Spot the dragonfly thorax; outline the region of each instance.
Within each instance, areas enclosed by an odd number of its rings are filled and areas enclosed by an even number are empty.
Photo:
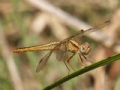
[[[84,54],[85,55],[89,54],[89,53],[91,49],[90,44],[88,43],[83,43],[80,47],[80,53]]]

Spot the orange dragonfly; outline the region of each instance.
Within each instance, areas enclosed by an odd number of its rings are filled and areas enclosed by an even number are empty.
[[[57,52],[59,56],[58,56],[59,58],[63,57],[66,59],[63,59],[64,64],[65,64],[68,69],[69,70],[70,70],[68,66],[70,61],[75,55],[76,54],[78,54],[79,58],[78,61],[79,59],[82,63],[84,61],[82,60],[87,60],[87,56],[90,52],[91,48],[90,44],[86,43],[80,44],[73,40],[73,38],[79,35],[80,36],[85,35],[90,32],[95,31],[97,30],[94,28],[90,28],[90,29],[83,31],[85,30],[82,30],[76,34],[70,37],[59,42],[54,42],[47,44],[40,45],[28,47],[18,48],[12,51],[15,53],[20,53],[34,51],[41,51],[50,50],[49,54],[48,52],[44,57],[42,57],[37,66],[36,71],[37,72],[39,72],[46,64],[53,52]],[[72,54],[71,56],[67,57],[67,52],[71,52]],[[61,54],[62,52],[62,56]]]

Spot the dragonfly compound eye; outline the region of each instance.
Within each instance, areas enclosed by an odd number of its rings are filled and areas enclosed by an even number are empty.
[[[89,54],[89,53],[91,49],[90,44],[89,43],[85,43],[81,45],[80,50],[81,53],[86,55]]]

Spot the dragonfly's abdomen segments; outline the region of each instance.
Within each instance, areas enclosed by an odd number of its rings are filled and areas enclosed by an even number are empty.
[[[68,51],[75,53],[80,49],[80,45],[76,42],[72,40],[70,40],[67,47]]]
[[[18,48],[12,51],[16,53],[27,52],[29,52],[32,51],[30,52],[35,51],[39,51],[50,50],[54,48],[58,43],[59,45],[59,42],[52,42],[52,43],[40,45],[28,47]]]

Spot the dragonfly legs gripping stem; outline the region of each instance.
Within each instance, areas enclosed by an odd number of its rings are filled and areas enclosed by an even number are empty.
[[[86,61],[86,62],[93,63],[93,61],[89,60],[88,59],[85,55],[81,53],[81,57],[82,55],[83,57]]]
[[[70,60],[73,58],[74,55],[75,55],[75,53],[70,56],[69,58],[66,59],[64,62],[67,68],[70,71],[69,67],[71,67],[73,71],[74,70],[75,71],[75,69],[72,67],[72,65],[70,64]],[[68,66],[70,66],[68,67]]]
[[[79,55],[78,63],[82,66],[84,66],[84,62],[83,59],[81,55]]]
[[[90,60],[88,60],[88,59],[84,54],[80,53],[79,56],[79,57],[78,61],[81,66],[85,66],[89,64],[87,63],[88,61],[90,65],[92,63],[94,63]]]
[[[68,75],[69,74],[70,70],[66,62],[67,61],[63,61],[68,71]]]

